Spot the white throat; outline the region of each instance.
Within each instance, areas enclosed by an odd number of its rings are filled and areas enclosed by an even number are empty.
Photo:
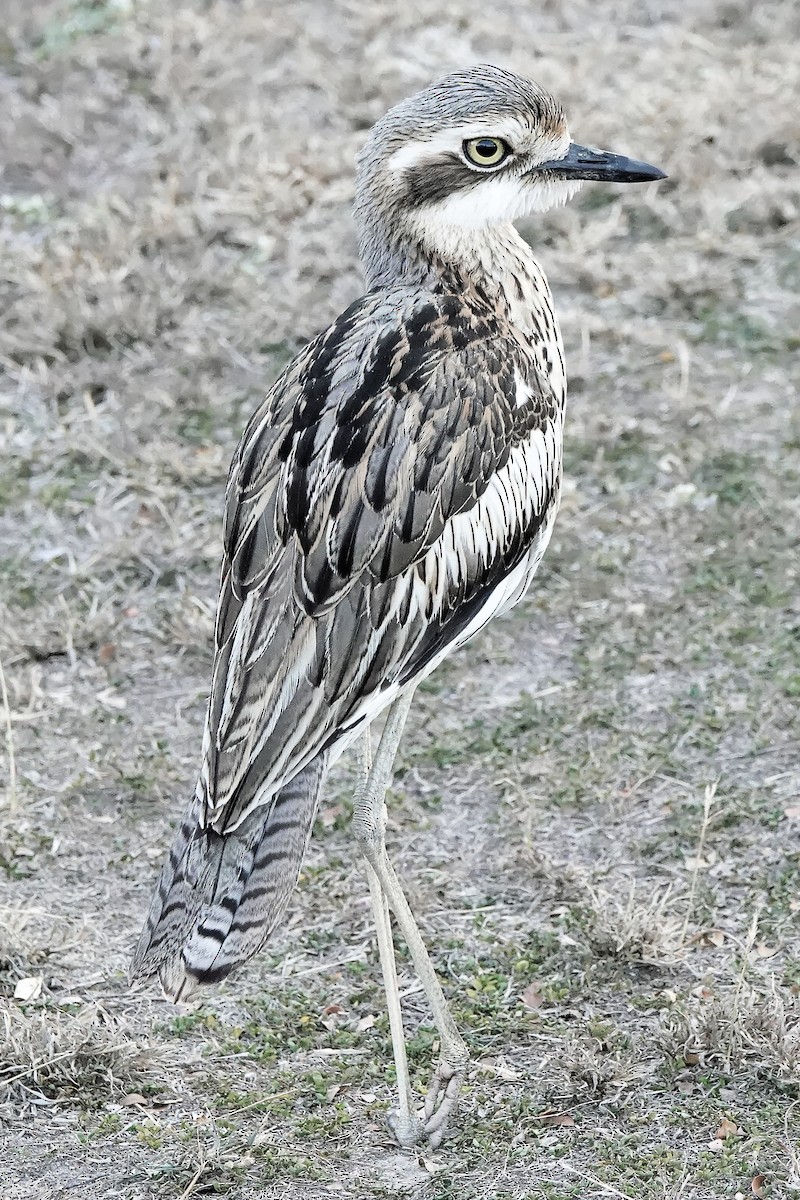
[[[542,212],[566,204],[582,186],[580,181],[563,179],[541,180],[531,183],[527,175],[498,174],[494,177],[481,179],[474,189],[454,193],[438,203],[426,206],[422,211],[418,224],[434,233],[436,229],[458,226],[466,230],[508,224],[537,212]]]

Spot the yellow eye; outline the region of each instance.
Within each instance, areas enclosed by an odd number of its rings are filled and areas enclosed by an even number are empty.
[[[491,137],[482,137],[466,140],[463,144],[463,152],[468,161],[473,165],[484,168],[497,166],[505,160],[511,152],[510,148],[502,139]]]

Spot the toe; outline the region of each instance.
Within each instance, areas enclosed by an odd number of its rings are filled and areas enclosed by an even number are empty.
[[[391,1110],[388,1116],[387,1121],[390,1130],[399,1145],[404,1148],[411,1148],[419,1143],[425,1135],[425,1127],[418,1117],[414,1115],[403,1116],[398,1110]]]
[[[441,1142],[447,1130],[448,1121],[456,1111],[464,1071],[441,1064],[432,1082],[425,1105],[425,1114],[424,1135],[432,1149],[436,1148]]]

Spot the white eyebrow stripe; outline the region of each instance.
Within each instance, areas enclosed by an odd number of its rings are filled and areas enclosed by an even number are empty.
[[[460,155],[462,143],[467,140],[480,137],[500,138],[508,143],[513,151],[526,135],[530,138],[530,130],[523,127],[522,122],[506,117],[493,122],[489,119],[453,127],[409,143],[396,150],[387,161],[387,167],[390,172],[398,172],[445,153],[452,153]]]

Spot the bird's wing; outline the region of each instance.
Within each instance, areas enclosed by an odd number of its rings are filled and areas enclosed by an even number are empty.
[[[215,661],[201,776],[208,822],[220,833],[233,828],[324,749],[333,748],[462,636],[489,593],[521,562],[553,502],[560,468],[557,403],[520,343],[498,328],[489,308],[447,295],[414,296],[400,290],[381,297],[371,293],[355,304],[293,362],[251,420],[233,462],[228,485]]]

